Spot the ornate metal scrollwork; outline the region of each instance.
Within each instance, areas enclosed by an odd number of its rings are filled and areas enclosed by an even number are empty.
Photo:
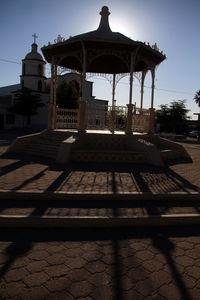
[[[54,38],[54,43],[60,43],[65,41],[65,38],[64,38],[59,34],[55,40]]]

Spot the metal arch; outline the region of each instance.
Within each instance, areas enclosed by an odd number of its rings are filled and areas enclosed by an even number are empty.
[[[96,52],[96,55],[93,55],[92,58],[88,56],[87,55],[88,64],[92,64],[90,63],[95,60],[97,58],[105,54],[106,55],[110,55],[115,56],[121,60],[127,65],[125,66],[129,66],[129,65],[122,55],[120,54],[123,53],[123,51],[117,50],[106,49],[102,50],[96,50],[89,48],[90,49],[86,49],[88,50],[88,55],[92,50],[95,54]],[[126,53],[128,56],[128,52],[124,50],[124,54]]]
[[[87,73],[87,79],[91,78],[92,77],[97,76],[102,77],[107,80],[110,84],[112,87],[113,81],[113,74],[99,73]],[[122,73],[120,74],[116,74],[115,85],[115,89],[117,85],[121,79],[129,75],[129,73]]]

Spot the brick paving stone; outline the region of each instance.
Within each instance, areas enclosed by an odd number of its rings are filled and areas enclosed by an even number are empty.
[[[39,272],[43,270],[45,270],[43,269],[47,266],[47,262],[44,260],[40,261],[33,261],[29,263],[26,265],[26,269],[30,272]]]
[[[151,280],[153,283],[155,287],[155,288],[159,288],[160,287],[164,284],[171,282],[172,279],[169,273],[165,272],[167,271],[159,270],[161,271],[157,271],[151,274]]]
[[[136,257],[143,261],[147,260],[151,260],[152,259],[154,255],[149,251],[147,250],[143,250],[145,251],[141,251],[136,253]]]
[[[93,298],[89,296],[90,297],[81,297],[77,299],[79,300],[93,300]]]
[[[86,264],[85,268],[91,273],[93,274],[94,273],[99,273],[103,272],[106,268],[106,265],[103,263],[99,261],[93,261],[95,262],[90,262]]]
[[[48,299],[49,297],[49,291],[43,286],[39,286],[41,287],[32,287],[28,289],[27,290],[27,291],[23,293],[23,300],[38,299],[46,299],[44,298]]]
[[[101,252],[97,251],[86,251],[88,252],[84,252],[82,255],[82,256],[85,260],[89,262],[94,261],[95,261],[102,258],[104,261],[105,257]]]
[[[199,245],[195,247],[194,246],[193,244],[193,248],[185,251],[185,255],[186,255],[194,259],[198,258],[199,257],[199,253],[200,249]]]
[[[184,267],[190,266],[194,264],[194,260],[190,257],[183,255],[185,256],[181,256],[177,257],[176,262],[177,260],[177,263]]]
[[[59,248],[57,245],[50,245],[47,250],[47,251],[49,254],[53,254],[62,252],[63,253],[66,249],[64,246],[60,245],[59,244]]]
[[[123,293],[124,299],[129,300],[137,299],[138,300],[143,300],[144,298],[145,297],[140,294],[134,289],[132,290],[126,291]],[[112,297],[111,299],[113,299]]]
[[[190,266],[185,269],[186,274],[196,279],[199,279],[200,277],[200,267],[196,267],[195,265],[191,266]]]
[[[93,274],[88,277],[89,282],[95,286],[106,285],[110,284],[113,281],[112,276],[108,275],[108,274],[104,272],[102,273],[97,273]]]
[[[49,256],[48,252],[43,250],[39,251],[35,251],[29,254],[28,257],[33,260],[42,260]]]
[[[117,299],[117,297],[115,297],[120,295],[115,295],[114,288],[113,286],[100,286],[102,287],[98,287],[94,289],[93,290],[91,294],[92,298],[96,300],[100,300],[104,299],[109,300]]]
[[[26,256],[24,258],[24,256],[22,257],[17,257],[16,260],[15,259],[12,263],[12,267],[13,269],[21,267],[25,267],[30,263],[30,259]]]
[[[77,248],[73,249],[69,249],[62,252],[69,257],[83,256],[81,255],[85,252],[80,248]]]
[[[69,288],[70,295],[71,294],[76,298],[74,299],[78,299],[80,297],[85,297],[90,295],[93,289],[93,285],[89,282],[87,280],[83,280],[85,281],[77,282],[73,283]]]
[[[84,280],[87,277],[90,282],[89,278],[92,276],[90,272],[89,272],[84,268],[80,268],[82,269],[73,269],[68,272],[67,279],[68,277],[70,281],[75,282]]]
[[[101,258],[101,259],[105,264],[109,265],[113,265],[114,264],[114,260],[113,255],[109,254],[106,254],[106,255]],[[96,258],[99,257],[95,255],[94,257]],[[89,260],[88,258],[88,261],[90,261],[94,259]],[[99,259],[101,256],[101,254],[98,255],[100,256]]]
[[[135,288],[138,293],[142,295],[146,298],[149,294],[150,296],[154,287],[153,288],[153,283],[148,277],[147,279],[140,281],[135,285]]]
[[[24,283],[29,287],[39,286],[47,281],[49,277],[45,272],[35,272],[37,273],[33,273],[27,276],[23,279]]]
[[[44,259],[51,265],[54,265],[61,264],[66,262],[66,256],[61,253],[54,253],[56,254],[50,255]]]
[[[200,296],[200,289],[196,288],[192,288],[194,289],[189,290],[188,294],[189,293],[191,299],[194,300],[199,300]]]
[[[79,256],[78,257],[69,259],[69,257],[67,262],[65,262],[65,263],[67,267],[71,269],[78,268],[78,269],[84,266],[85,266],[86,262],[84,259]]]
[[[13,297],[22,295],[26,293],[27,291],[27,289],[24,283],[20,281],[18,282],[10,282],[5,285],[5,287],[2,292],[2,295],[6,295],[3,297],[7,298],[9,297],[13,298]]]
[[[68,291],[69,290],[72,283],[71,282],[68,278],[64,277],[59,277],[61,278],[55,278],[51,279],[45,283],[45,286],[49,291],[54,292],[66,290]]]
[[[149,261],[144,261],[143,263],[143,267],[147,269],[149,272],[153,272],[161,270],[163,268],[163,264],[160,262],[155,260],[154,259],[152,264],[152,260],[147,260]]]
[[[60,265],[58,265],[48,266],[42,269],[51,277],[54,277],[66,275],[69,271],[70,270],[66,265],[62,264]]]
[[[5,275],[5,277],[4,277],[7,282],[18,281],[23,280],[23,278],[24,278],[30,273],[24,268],[17,268],[19,269],[15,269],[8,271]]]
[[[167,299],[182,299],[179,291],[177,286],[173,284],[164,284],[160,289],[160,293]]]
[[[148,277],[149,273],[149,272],[144,269],[142,269],[144,268],[140,266],[140,267],[135,268],[131,268],[128,272],[127,270],[127,275],[128,277],[137,281],[141,280],[145,280]]]
[[[192,249],[193,248],[193,244],[186,241],[181,242],[179,244],[179,248],[182,248],[184,250]]]
[[[48,296],[46,299],[51,300],[74,300],[74,297],[66,291],[62,291],[60,292],[54,292],[49,295]]]

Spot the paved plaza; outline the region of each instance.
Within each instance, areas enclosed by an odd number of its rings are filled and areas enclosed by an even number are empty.
[[[182,227],[153,228],[99,229],[36,229],[20,228],[0,229],[0,299],[76,299],[80,300],[125,299],[200,299],[200,234],[198,226],[184,226]],[[0,183],[0,190],[25,191],[36,191],[82,193],[112,193],[116,194],[131,193],[167,193],[180,192],[185,194],[199,193],[200,185],[199,171],[200,167],[200,145],[194,140],[189,140],[182,143],[191,156],[192,161],[180,161],[162,168],[133,165],[129,166],[122,165],[118,167],[114,165],[71,164],[67,166],[57,165],[50,160],[33,157],[26,157],[21,155],[0,157],[1,172]],[[1,154],[9,144],[9,139],[3,138],[1,144]]]

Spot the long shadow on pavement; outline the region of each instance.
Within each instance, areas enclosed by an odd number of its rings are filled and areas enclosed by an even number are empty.
[[[178,237],[185,238],[193,236],[200,238],[199,228],[191,227],[172,228],[157,229],[115,229],[99,230],[89,229],[30,229],[0,229],[0,249],[2,253],[1,247],[6,241],[10,244],[5,248],[4,253],[7,259],[1,267],[0,272],[1,279],[12,266],[16,259],[20,257],[24,257],[31,251],[35,243],[61,242],[68,243],[75,242],[79,242],[79,247],[81,247],[81,243],[88,242],[96,242],[95,247],[98,247],[99,243],[107,241],[110,247],[110,255],[113,262],[112,277],[114,284],[112,288],[113,299],[122,300],[126,300],[127,289],[124,289],[124,274],[129,274],[131,280],[131,273],[133,277],[139,276],[136,281],[138,285],[140,279],[145,278],[144,282],[142,281],[143,287],[151,297],[156,292],[158,288],[154,288],[154,282],[151,280],[150,275],[142,265],[141,261],[135,256],[138,252],[137,245],[138,240],[141,241],[140,247],[146,239],[150,239],[153,243],[145,245],[148,248],[140,249],[145,258],[145,252],[154,251],[164,257],[171,272],[174,281],[178,288],[179,296],[181,299],[188,300],[192,299],[191,295],[187,288],[181,273],[178,269],[171,254],[175,249],[177,245],[169,239]],[[135,265],[131,270],[131,264]],[[134,288],[133,283],[131,288]],[[73,269],[69,272],[72,273]],[[148,247],[154,247],[151,249]],[[152,260],[152,264],[155,262]],[[139,274],[137,270],[139,268]],[[101,252],[103,251],[101,247]],[[47,249],[48,252],[48,244]],[[94,244],[93,249],[94,252]]]

